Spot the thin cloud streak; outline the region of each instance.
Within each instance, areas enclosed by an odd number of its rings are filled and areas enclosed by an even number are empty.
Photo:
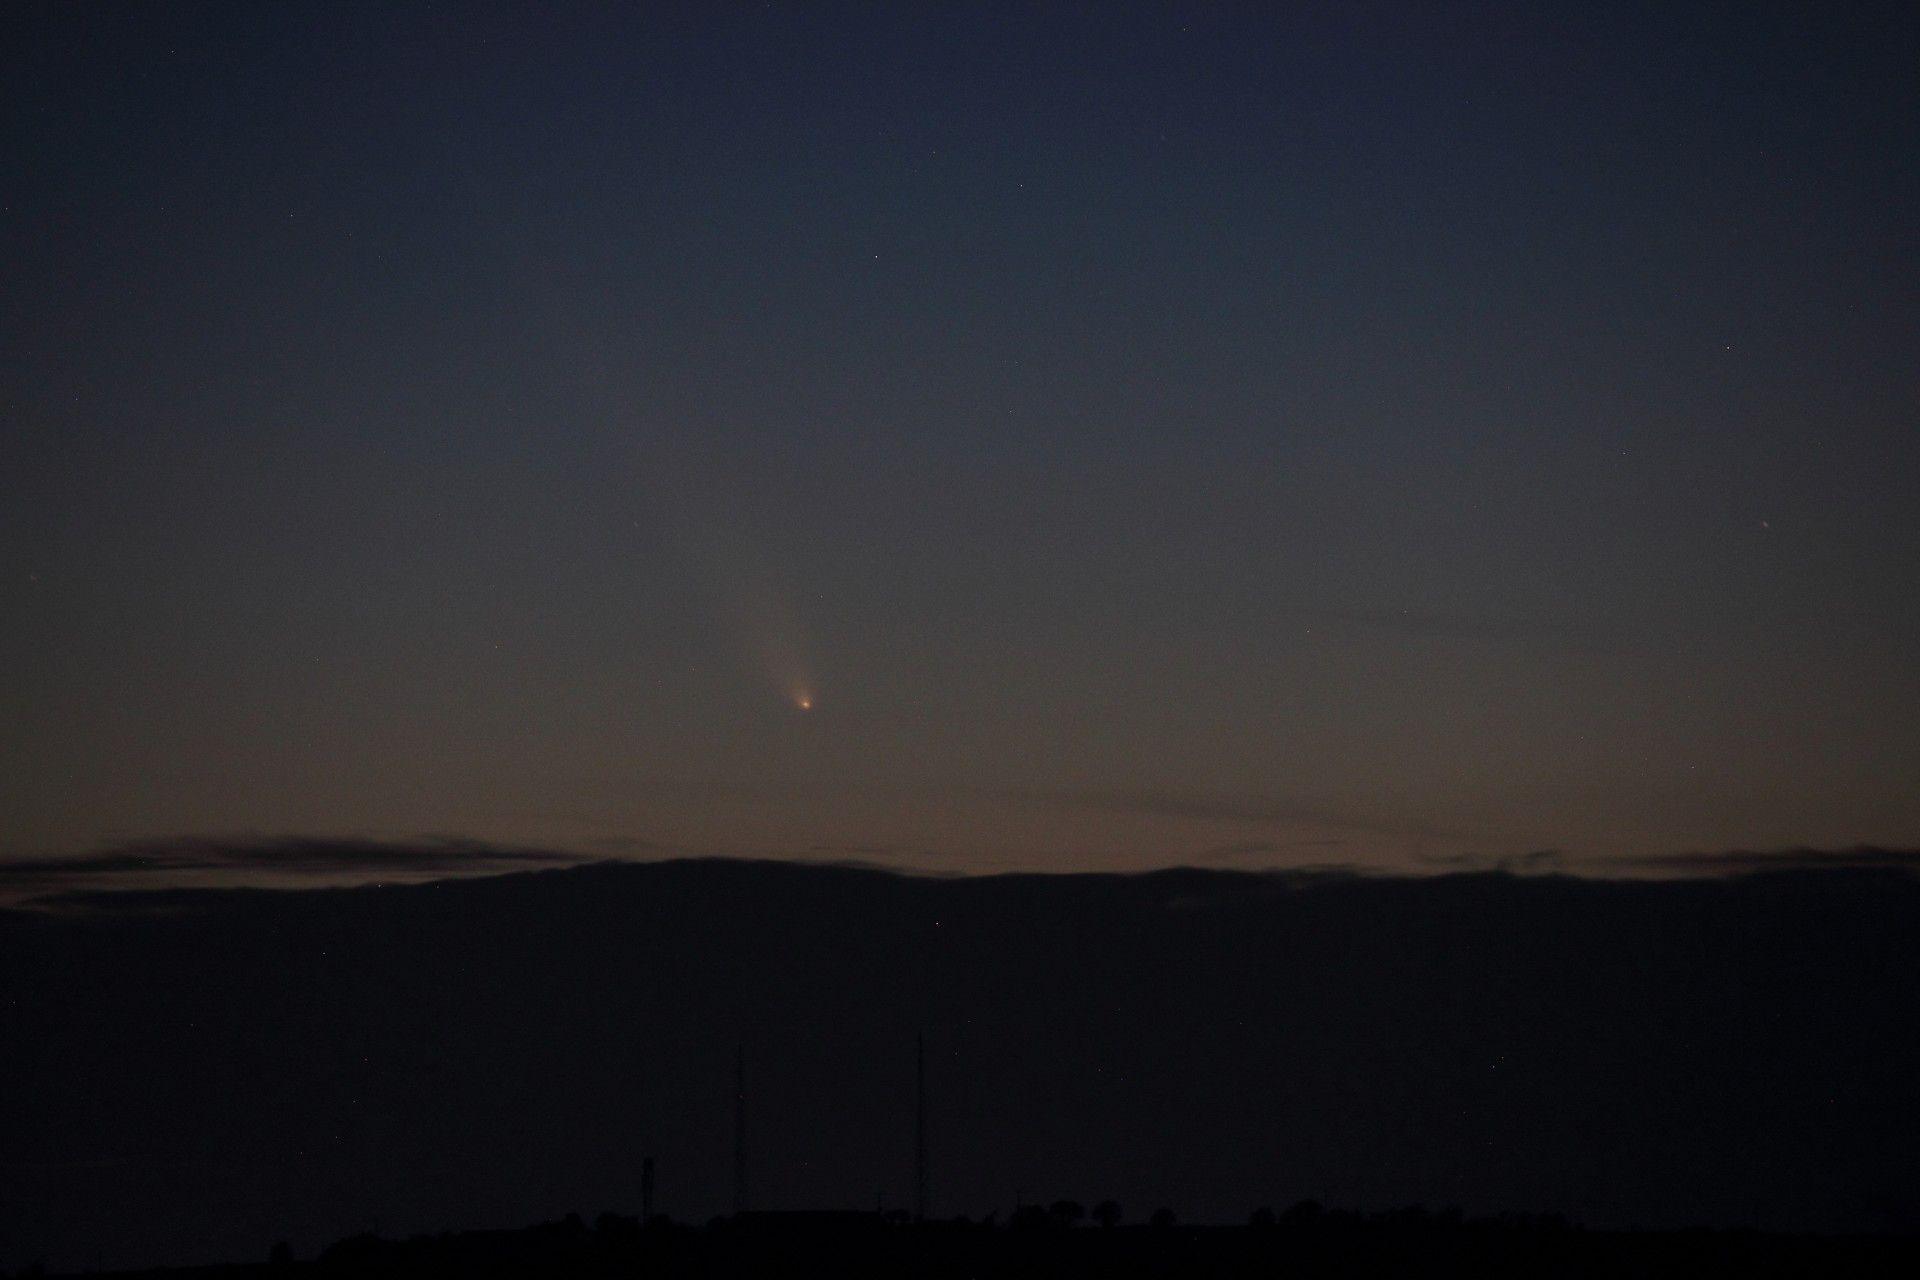
[[[507,870],[570,865],[593,859],[559,851],[499,847],[476,841],[452,838],[407,844],[366,840],[286,838],[255,840],[222,840],[206,836],[130,843],[75,856],[0,860],[0,899],[28,899],[87,888],[168,888],[189,879],[200,882],[225,879],[232,883],[304,882],[335,877],[420,879],[494,873]]]
[[[607,857],[557,850],[501,847],[459,838],[417,843],[302,838],[238,841],[185,837],[128,844],[74,856],[0,859],[0,905],[106,910],[169,909],[201,900],[207,894],[235,888],[305,889],[395,881],[413,883],[608,862]],[[1846,849],[1731,850],[1612,856],[1541,849],[1511,855],[1435,854],[1417,859],[1440,873],[1567,876],[1588,879],[1732,879],[1779,872],[1891,871],[1920,874],[1920,850],[1859,846]],[[1076,794],[1051,797],[1049,801],[1214,821],[1311,821],[1333,825],[1327,814],[1241,798],[1209,801],[1196,797]],[[901,867],[888,846],[816,846],[802,853],[706,853],[705,860],[841,865],[905,875],[962,874]],[[1196,850],[1190,856],[1196,865],[1288,860],[1311,850],[1336,851],[1349,841],[1329,839],[1228,841]],[[1355,864],[1338,860],[1288,865],[1289,871],[1352,871]],[[649,852],[664,852],[661,846],[635,840]]]
[[[1254,859],[1288,854],[1295,850],[1341,848],[1347,845],[1348,841],[1336,838],[1284,841],[1252,840],[1215,845],[1202,849],[1195,855],[1198,862],[1206,863]]]
[[[1885,870],[1920,872],[1920,849],[1856,846],[1837,850],[1812,849],[1695,851],[1645,854],[1577,854],[1549,848],[1508,855],[1436,854],[1418,860],[1427,865],[1455,872],[1494,872],[1518,875],[1558,874],[1592,878],[1660,878],[1715,879],[1784,872]]]
[[[1588,860],[1589,863],[1635,871],[1700,876],[1736,875],[1781,871],[1827,870],[1899,870],[1920,873],[1920,849],[1900,849],[1871,846],[1858,846],[1842,850],[1794,849],[1770,851],[1697,851]]]
[[[1321,827],[1410,839],[1458,840],[1468,838],[1465,832],[1417,820],[1403,821],[1379,818],[1352,810],[1255,795],[1191,793],[1146,789],[1026,791],[1013,793],[1016,799],[1042,806],[1204,822]]]

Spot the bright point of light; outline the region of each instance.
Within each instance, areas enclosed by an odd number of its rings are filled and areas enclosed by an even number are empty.
[[[796,703],[799,710],[804,711],[810,711],[813,706],[813,701],[810,695],[803,694],[796,697]]]

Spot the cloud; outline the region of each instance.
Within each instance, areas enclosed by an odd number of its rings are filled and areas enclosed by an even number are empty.
[[[0,904],[38,903],[101,910],[163,910],[196,900],[209,890],[244,887],[302,888],[385,881],[415,882],[585,864],[605,855],[503,846],[456,838],[393,842],[289,837],[251,840],[186,837],[125,844],[65,857],[0,858]],[[1585,878],[1650,877],[1718,879],[1773,872],[1891,870],[1920,873],[1920,850],[1859,846],[1843,850],[1710,851],[1614,856],[1543,849],[1508,855],[1433,853],[1417,858],[1424,865],[1451,870],[1524,874],[1555,873]],[[1031,794],[1035,802],[1219,822],[1306,823],[1377,832],[1438,834],[1437,829],[1375,823],[1330,811],[1255,798],[1124,792]],[[1296,864],[1303,850],[1335,850],[1352,842],[1329,837],[1297,840],[1251,838],[1208,845],[1191,855],[1201,865],[1286,859],[1294,870],[1341,869],[1344,863]],[[772,855],[773,862],[802,861],[898,872],[898,850],[889,846],[817,845],[804,852]],[[617,841],[627,853],[659,851],[662,847],[643,840]],[[714,854],[723,861],[738,861],[740,855]]]
[[[0,899],[24,899],[78,890],[171,888],[184,880],[230,884],[356,878],[426,879],[497,872],[517,868],[576,864],[589,859],[564,852],[499,847],[472,840],[445,838],[410,843],[302,838],[223,840],[200,836],[124,844],[82,855],[0,860]]]
[[[1288,841],[1249,840],[1212,846],[1201,850],[1196,855],[1196,860],[1202,862],[1227,861],[1284,854],[1295,850],[1345,847],[1348,841],[1336,838]]]
[[[1355,810],[1254,795],[1194,793],[1127,788],[1111,790],[1028,791],[1016,793],[1016,798],[1045,806],[1207,822],[1322,827],[1403,838],[1449,840],[1466,838],[1462,832],[1421,821],[1380,818]]]
[[[1541,873],[1561,870],[1568,861],[1568,855],[1560,849],[1542,848],[1515,854],[1496,855],[1471,852],[1420,855],[1416,860],[1428,865],[1469,872],[1496,871],[1517,874]]]
[[[1589,865],[1626,870],[1698,876],[1736,875],[1780,871],[1821,870],[1869,870],[1882,869],[1920,871],[1920,849],[1892,849],[1873,846],[1858,846],[1841,850],[1795,849],[1771,851],[1701,851],[1591,859]]]
[[[808,846],[807,853],[814,856],[823,855],[834,857],[861,858],[879,860],[898,857],[902,851],[892,845],[876,844],[848,844],[816,843]]]
[[[1213,846],[1200,850],[1196,856],[1197,860],[1204,862],[1266,856],[1280,852],[1283,846],[1277,842],[1256,840]]]
[[[620,835],[611,835],[594,838],[587,841],[586,846],[610,855],[626,857],[643,854],[664,854],[678,852],[676,847],[643,837]]]
[[[1920,849],[1894,849],[1858,845],[1850,849],[1828,850],[1804,848],[1768,851],[1733,850],[1623,855],[1600,853],[1575,853],[1549,848],[1508,855],[1469,853],[1424,855],[1418,861],[1431,866],[1469,872],[1498,872],[1518,875],[1552,873],[1594,878],[1632,878],[1665,877],[1696,879],[1719,879],[1773,872],[1891,870],[1920,872]]]

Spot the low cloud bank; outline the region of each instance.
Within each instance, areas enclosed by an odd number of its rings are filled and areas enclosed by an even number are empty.
[[[0,859],[0,905],[33,903],[102,904],[135,892],[151,898],[164,891],[256,887],[294,888],[393,881],[413,882],[572,866],[605,860],[613,850],[604,847],[593,853],[501,846],[458,838],[413,842],[316,838],[234,839],[183,837],[125,844],[71,856]],[[1832,871],[1920,871],[1920,850],[1858,845],[1847,849],[1730,850],[1618,856],[1575,854],[1549,848],[1512,856],[1434,855],[1421,860],[1434,872],[1572,876],[1594,879],[1716,879],[1785,872]],[[1211,847],[1197,855],[1202,863],[1215,866],[1290,859],[1288,866],[1261,869],[1303,871],[1361,870],[1327,857],[1344,842],[1328,839],[1284,842],[1253,840]],[[832,862],[889,872],[880,847],[834,847]],[[650,842],[625,843],[614,860],[632,860],[640,852],[660,856],[668,851]],[[816,846],[804,856],[774,861],[819,862],[826,848]]]
[[[500,847],[472,840],[452,839],[407,843],[291,837],[253,840],[185,837],[124,844],[80,855],[0,860],[0,900],[23,901],[79,891],[125,889],[162,889],[189,883],[206,886],[311,882],[333,880],[428,879],[577,864],[590,858],[558,851]]]

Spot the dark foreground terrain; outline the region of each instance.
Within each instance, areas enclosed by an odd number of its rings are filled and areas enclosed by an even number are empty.
[[[903,1249],[918,1270],[1098,1267],[1199,1253],[1222,1266],[1254,1247],[1366,1269],[1365,1256],[1462,1257],[1547,1247],[1567,1257],[1742,1249],[1765,1261],[1861,1246],[1717,1236],[1536,1236],[1369,1228],[1356,1238],[1132,1232],[1163,1205],[1185,1222],[1244,1223],[1254,1205],[1459,1206],[1470,1216],[1558,1213],[1597,1230],[1716,1228],[1872,1238],[1920,1231],[1920,878],[1896,871],[1812,870],[1652,884],[1481,874],[1405,880],[1198,873],[933,880],[855,869],[719,862],[592,867],[432,885],[327,891],[94,895],[0,915],[0,1269],[76,1272],[256,1259],[280,1239],[302,1260],[365,1230],[400,1237],[639,1209],[650,1158],[658,1212],[699,1224],[734,1207],[738,1056],[745,1058],[747,1204],[855,1209],[913,1204],[916,1142],[915,1038],[926,1043],[928,1196],[935,1217],[998,1218],[1057,1189],[1128,1207],[1117,1236],[1084,1225],[1063,1239],[899,1233],[808,1246],[839,1269],[884,1268]],[[752,1248],[725,1233],[581,1249],[572,1266],[737,1270]],[[462,1237],[488,1259],[517,1237]]]
[[[340,1241],[311,1263],[281,1258],[263,1264],[143,1273],[177,1280],[326,1280],[361,1276],[427,1280],[452,1276],[703,1277],[798,1275],[983,1277],[1006,1276],[1839,1276],[1920,1274],[1920,1240],[1913,1237],[1830,1237],[1749,1232],[1607,1232],[1578,1229],[1555,1219],[1519,1218],[1479,1221],[1415,1210],[1365,1217],[1304,1209],[1247,1227],[1193,1227],[1174,1224],[1069,1228],[1037,1214],[1006,1227],[988,1223],[905,1223],[874,1213],[762,1214],[719,1220],[704,1229],[604,1215],[590,1228],[577,1217],[522,1230],[447,1234],[394,1241],[368,1235]]]

